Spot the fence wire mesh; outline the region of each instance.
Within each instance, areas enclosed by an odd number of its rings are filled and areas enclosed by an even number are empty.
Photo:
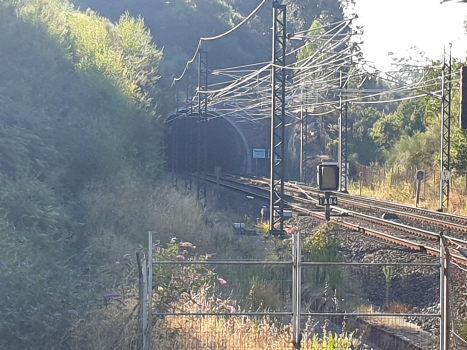
[[[440,269],[435,263],[415,264],[396,263],[392,264],[375,263],[353,264],[330,262],[305,262],[301,268],[301,349],[392,349],[439,349],[439,291]],[[189,292],[181,292],[176,302],[166,305],[160,304],[154,316],[153,349],[295,349],[293,344],[292,315],[292,281],[293,265],[291,261],[263,261],[259,262],[238,260],[229,262],[159,262],[155,262],[155,269],[163,266],[167,273],[187,276],[187,269],[206,269],[211,272],[216,284],[200,284]],[[154,288],[158,289],[157,279]]]

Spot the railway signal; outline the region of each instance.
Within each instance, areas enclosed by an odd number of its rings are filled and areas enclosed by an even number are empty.
[[[336,164],[328,164],[324,163],[319,165],[317,169],[318,177],[317,175],[318,182],[318,186],[320,191],[337,191],[339,188],[339,166]]]
[[[325,216],[327,221],[331,220],[330,219],[330,205],[337,205],[337,196],[331,196],[331,191],[338,191],[340,183],[339,170],[339,166],[336,164],[328,164],[324,163],[317,166],[317,170],[318,176],[317,175],[319,191],[325,191],[325,197],[318,198],[319,205],[325,205]]]

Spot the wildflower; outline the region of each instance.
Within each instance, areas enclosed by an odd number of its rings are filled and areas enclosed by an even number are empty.
[[[226,308],[227,310],[233,313],[237,311],[236,310],[233,306],[229,305],[227,305]]]
[[[106,294],[106,297],[110,299],[115,299],[120,298],[120,295],[115,293],[108,293],[110,294]]]
[[[78,312],[75,310],[68,310],[68,313],[75,316],[78,316]]]
[[[9,269],[7,265],[3,262],[0,262],[0,265],[2,269],[7,270]]]
[[[217,280],[218,280],[220,284],[224,285],[227,284],[227,281],[221,278],[217,278]]]
[[[115,264],[118,265],[120,264],[120,261],[116,261]]]
[[[217,297],[216,302],[218,304],[220,304],[224,301],[222,299],[218,298]]]
[[[176,259],[181,260],[186,260],[184,256],[182,255],[178,255],[177,254]]]
[[[55,318],[58,318],[62,316],[62,314],[58,312],[53,315]]]
[[[58,330],[54,327],[48,326],[47,329],[48,331],[53,332],[53,333],[57,331]]]
[[[287,225],[284,230],[287,234],[291,234],[299,229],[297,226],[289,225]]]
[[[159,286],[157,290],[160,292],[162,292],[164,290],[163,287]]]
[[[131,258],[131,254],[126,254],[123,256],[123,260],[127,260]]]
[[[178,246],[185,247],[189,247],[194,249],[197,247],[195,246],[190,242],[182,242],[178,244],[180,245]]]
[[[56,295],[52,292],[49,292],[48,295],[50,296],[54,296]]]
[[[175,237],[173,237],[170,242],[170,244],[175,244],[177,240],[177,238]]]

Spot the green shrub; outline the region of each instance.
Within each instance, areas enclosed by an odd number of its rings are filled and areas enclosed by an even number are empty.
[[[466,341],[467,341],[467,320],[465,321],[464,322],[460,328],[459,332],[459,336]]]
[[[339,261],[338,244],[330,237],[329,232],[333,227],[333,223],[325,223],[320,226],[313,232],[311,236],[306,238],[303,246],[302,253],[305,261],[322,262],[335,262]],[[327,266],[314,266],[312,267],[307,267],[304,271],[304,281],[311,282],[322,287],[326,283],[330,284],[334,289],[341,279],[341,274],[338,268]]]

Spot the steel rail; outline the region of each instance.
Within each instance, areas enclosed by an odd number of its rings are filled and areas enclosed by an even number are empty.
[[[381,200],[357,195],[336,192],[335,194],[343,200],[348,200],[362,202],[366,202],[371,203],[372,207],[373,205],[378,204],[382,206],[387,210],[391,210],[388,207],[397,208],[392,210],[404,210],[412,212],[417,212],[421,214],[424,219],[428,216],[430,219],[437,218],[444,223],[448,220],[459,223],[463,224],[462,229],[465,230],[465,226],[467,226],[467,217],[452,214],[418,207],[411,206],[409,205],[391,202]],[[302,185],[301,188],[311,192],[318,193],[319,191],[315,188],[308,186]],[[417,219],[413,217],[411,218]]]
[[[360,199],[363,198],[370,203],[372,199],[364,197],[339,193],[334,194],[339,197],[341,202],[349,203],[350,205],[390,213],[412,220],[420,222],[428,222],[432,224],[445,227],[456,230],[456,231],[467,232],[467,226],[455,223],[443,221],[443,220],[399,211],[394,209],[372,205],[373,204],[360,203]],[[311,198],[310,192],[316,194],[320,193],[315,189],[312,191],[306,191],[296,184],[291,183],[290,185],[295,193],[305,194],[307,198]],[[444,235],[447,238],[458,245],[464,248],[467,248],[467,241],[452,236]],[[430,238],[429,236],[434,234],[433,232],[422,229],[416,229],[419,231],[413,231],[412,233]],[[406,232],[402,227],[406,227],[408,230],[412,230],[411,226],[393,222],[386,220],[392,223],[391,226],[398,225],[402,225],[401,229]],[[414,209],[421,209],[430,213],[434,213],[438,214],[438,212],[428,210],[421,208],[410,207]],[[391,204],[394,207],[400,204],[376,200],[374,201]],[[342,212],[346,209],[338,207],[333,208]],[[345,197],[350,195],[353,199],[342,199],[341,196]],[[352,216],[362,216],[366,214],[356,213]],[[380,223],[384,222],[379,219],[374,218]],[[405,205],[399,205],[402,207],[408,207]],[[459,218],[457,215],[453,217]]]
[[[402,238],[389,234],[381,232],[371,228],[364,227],[358,224],[352,223],[341,219],[337,219],[331,216],[331,220],[337,224],[350,230],[374,237],[390,243],[409,248],[413,250],[429,254],[436,257],[440,257],[440,252],[439,248]],[[292,204],[288,204],[293,208],[298,211],[306,214],[312,216],[325,220],[324,214],[320,214],[315,211]],[[458,263],[463,265],[467,265],[467,258],[461,255],[451,253],[452,259]],[[436,234],[439,238],[440,234],[433,233],[433,238]]]
[[[400,237],[347,221],[343,220],[341,215],[337,220],[335,216],[331,216],[331,220],[337,224],[353,231],[377,238],[390,243],[409,248],[415,251],[423,252],[436,257],[440,257],[440,252],[439,247],[433,247],[429,245]],[[433,242],[439,242],[440,234],[383,219],[370,216],[334,206],[330,206],[333,210],[350,217],[386,227],[428,239]],[[238,191],[267,199],[267,194],[261,194],[260,191],[267,192],[266,183],[267,180],[242,177],[239,178],[231,177],[228,179],[219,179],[219,185]],[[299,201],[316,206],[318,200],[311,198],[305,198],[294,196],[287,196],[291,198],[286,203],[288,206],[297,211],[324,221],[325,217],[324,213],[295,204],[293,201]],[[462,265],[467,265],[467,258],[461,255],[451,253],[453,260]],[[217,183],[217,180],[210,178],[210,182]],[[457,239],[457,244],[464,242]],[[306,191],[302,191],[305,195],[309,196]],[[263,188],[258,186],[262,184]],[[247,185],[244,181],[248,181]]]
[[[467,217],[460,216],[429,210],[429,209],[413,207],[407,205],[378,200],[371,198],[337,192],[333,194],[339,197],[341,203],[343,202],[358,207],[371,209],[394,214],[411,220],[422,222],[426,222],[458,231],[467,233]],[[285,189],[294,193],[298,193],[304,195],[309,199],[313,200],[311,193],[316,196],[321,193],[315,188],[299,185],[293,182],[287,182]],[[439,218],[435,218],[431,216],[424,216],[401,211],[400,209],[409,210],[413,212],[417,211],[423,214],[436,216]],[[467,247],[467,242],[458,238],[454,239],[465,247]],[[465,221],[465,224],[461,224],[445,221],[447,219],[445,218],[458,221]],[[418,234],[425,235],[424,231],[431,235],[431,231],[421,229]],[[260,179],[259,180],[255,180],[255,182],[262,184],[264,180]],[[377,203],[384,206],[377,206],[373,203]],[[336,206],[335,209],[344,210]]]
[[[337,207],[332,208],[339,211],[343,214],[346,214],[353,217],[363,219],[364,221],[368,221],[394,229],[395,228],[401,231],[430,239],[439,239],[440,234],[429,231],[423,229],[417,228],[403,224],[391,221],[386,219],[374,217],[370,215],[355,212],[344,209]]]
[[[455,229],[456,231],[467,232],[467,226],[461,224],[448,222],[444,221],[440,221],[440,220],[432,217],[426,216],[416,215],[404,212],[399,210],[386,207],[382,207],[373,205],[371,205],[371,208],[377,210],[394,214],[399,217],[403,217],[412,220],[427,222],[433,224],[451,229]],[[352,205],[362,207],[368,207],[368,204],[365,205],[353,199],[347,199],[341,198],[341,203],[343,202]]]
[[[183,312],[158,312],[153,315],[155,316],[182,316],[186,317],[203,316],[291,316],[293,312],[239,312],[235,311],[233,312],[189,312],[191,313]],[[354,317],[392,317],[396,316],[401,317],[440,317],[440,314],[426,313],[427,314],[419,313],[360,313],[338,312],[317,312],[311,313],[302,311],[301,316],[314,316],[331,317],[333,316],[337,317],[341,316]]]

